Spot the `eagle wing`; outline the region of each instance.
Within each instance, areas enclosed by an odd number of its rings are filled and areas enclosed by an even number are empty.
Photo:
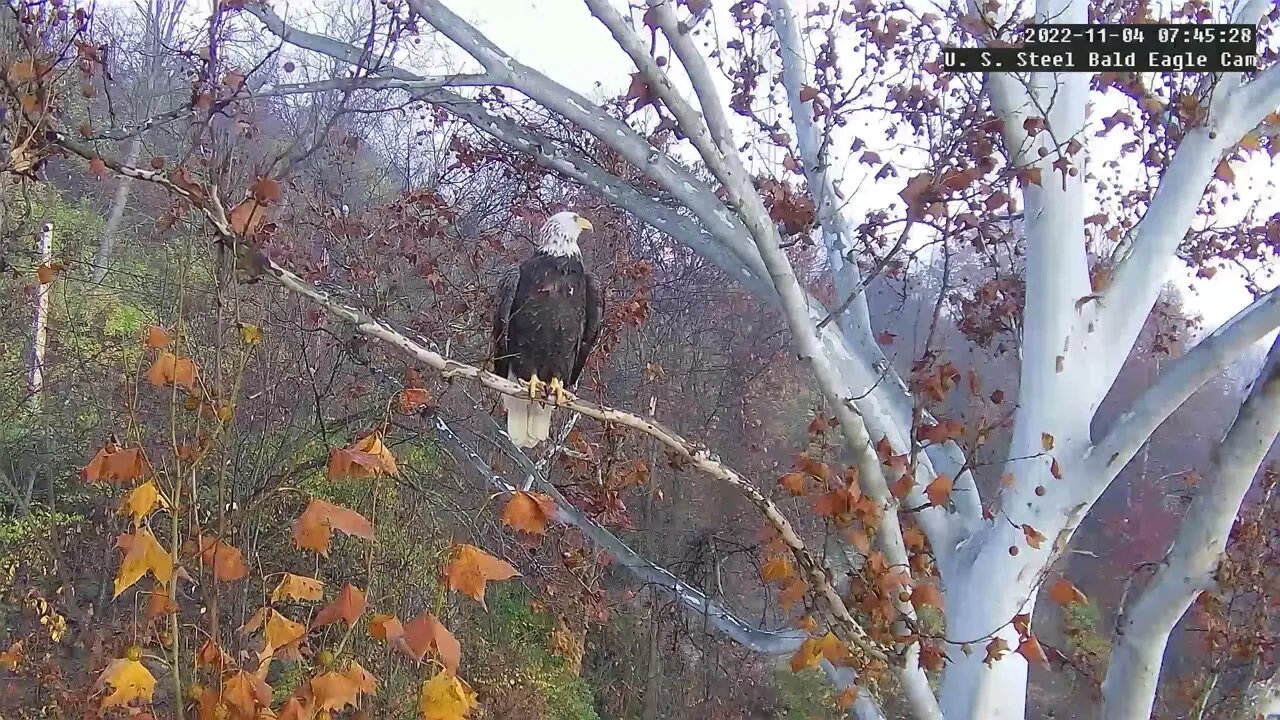
[[[516,265],[509,268],[500,278],[495,293],[495,306],[492,327],[494,374],[504,378],[508,377],[508,371],[511,354],[508,348],[507,335],[507,327],[520,276],[520,266]]]
[[[575,386],[585,365],[586,360],[598,340],[604,309],[604,298],[590,273],[585,273],[585,318],[583,335],[578,350],[569,384]]]

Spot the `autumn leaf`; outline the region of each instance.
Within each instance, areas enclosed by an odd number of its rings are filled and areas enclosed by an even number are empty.
[[[820,639],[811,637],[805,640],[797,651],[791,656],[790,663],[791,671],[798,672],[807,668],[816,667],[822,655]]]
[[[263,335],[261,328],[257,325],[246,323],[239,323],[238,327],[242,342],[246,345],[256,345],[261,343]]]
[[[279,202],[282,196],[281,186],[278,180],[268,177],[259,177],[250,185],[250,191],[253,197],[259,202],[266,204],[271,204]]]
[[[778,602],[781,607],[786,608],[798,603],[805,595],[809,589],[808,584],[798,578],[791,581],[782,591],[779,595]]]
[[[244,670],[240,670],[223,679],[221,702],[237,712],[231,717],[255,718],[259,707],[269,707],[272,696],[271,688],[262,680]]]
[[[1053,450],[1055,442],[1052,434],[1046,432],[1042,432],[1041,435],[1042,447],[1045,452],[1048,452]]]
[[[150,467],[142,453],[141,448],[122,449],[113,443],[107,443],[81,471],[81,478],[88,482],[127,482],[138,479],[150,473]]]
[[[1223,159],[1218,163],[1214,174],[1215,178],[1225,184],[1231,185],[1235,179],[1235,175],[1233,170],[1227,160]]]
[[[378,475],[398,476],[398,469],[394,457],[384,444],[380,433],[373,432],[347,448],[336,448],[331,450],[328,465],[328,479],[333,480],[370,477]]]
[[[164,504],[153,481],[149,480],[130,491],[123,500],[118,510],[118,514],[125,514],[133,517],[135,527],[140,527],[142,519],[158,506]]]
[[[1049,663],[1042,647],[1034,635],[1027,635],[1020,643],[1015,652],[1021,655],[1031,665],[1041,666],[1044,669],[1050,669]]]
[[[547,521],[556,515],[556,507],[552,498],[544,494],[521,491],[516,491],[505,505],[501,518],[503,523],[516,530],[538,535],[545,534]]]
[[[95,156],[89,160],[88,168],[91,174],[100,179],[105,178],[110,172],[105,162],[101,157]]]
[[[231,663],[231,658],[224,650],[211,639],[207,639],[195,656],[196,667],[210,667],[219,672],[224,668]]]
[[[1062,472],[1061,467],[1057,459],[1053,458],[1051,462],[1050,469],[1051,475],[1056,479],[1062,479]]]
[[[292,537],[298,547],[316,552],[327,557],[332,534],[332,530],[336,529],[353,536],[371,540],[374,536],[373,528],[369,521],[355,511],[314,498],[312,498],[304,512],[295,521],[292,526]]]
[[[264,630],[264,636],[269,648],[279,648],[289,644],[302,637],[306,631],[303,625],[291,620],[273,609],[269,611]]]
[[[943,606],[943,598],[937,587],[930,583],[926,582],[921,582],[912,590],[911,597],[911,604],[918,609],[926,605],[941,609]]]
[[[446,577],[449,588],[463,593],[485,606],[484,593],[487,581],[494,580],[503,580],[521,575],[513,567],[504,561],[486,553],[479,548],[468,544],[462,544],[456,547],[453,558],[446,569]]]
[[[1043,543],[1047,538],[1028,524],[1023,524],[1021,527],[1028,545],[1035,549],[1040,549]]]
[[[950,475],[944,474],[938,474],[930,484],[926,488],[925,492],[932,506],[941,506],[945,505],[953,489],[954,481]]]
[[[842,690],[836,699],[837,706],[842,710],[848,711],[854,704],[857,698],[857,685],[850,685]]]
[[[424,388],[404,388],[398,393],[397,402],[397,410],[402,414],[412,414],[429,403],[430,399],[430,393]]]
[[[342,620],[349,626],[353,626],[366,609],[367,603],[365,594],[360,588],[348,583],[333,601],[320,610],[312,621],[312,627],[318,627]]]
[[[777,555],[765,564],[761,571],[762,580],[767,583],[772,583],[776,582],[780,584],[785,581],[791,579],[795,575],[793,567],[789,558],[784,555]]]
[[[21,83],[30,82],[36,80],[39,74],[34,61],[30,59],[23,59],[14,62],[10,67],[8,73],[8,78],[11,83]]]
[[[358,701],[359,689],[356,680],[343,673],[330,671],[312,679],[310,683],[311,690],[315,698],[318,708],[323,710],[340,711],[350,706],[354,706]]]
[[[983,661],[990,668],[994,662],[999,660],[1007,654],[1009,650],[1008,644],[1002,637],[995,637],[985,647],[986,654]]]
[[[163,548],[152,534],[147,529],[139,529],[133,534],[124,534],[117,538],[117,546],[126,552],[121,567],[115,579],[113,597],[117,597],[126,589],[133,585],[149,571],[162,584],[167,584],[173,576],[173,559],[168,551]]]
[[[421,720],[463,720],[477,704],[477,696],[466,683],[447,670],[443,670],[425,682],[421,687],[418,704]]]
[[[271,595],[271,602],[278,602],[283,599],[291,599],[299,601],[319,601],[323,595],[323,581],[314,578],[301,576],[290,573],[286,573]]]
[[[445,668],[452,672],[456,672],[460,664],[461,648],[460,644],[453,634],[431,613],[423,612],[402,628],[405,643],[402,649],[407,649],[410,657],[420,661],[428,651],[434,649]]]
[[[1071,583],[1064,578],[1059,578],[1049,588],[1048,595],[1051,600],[1060,606],[1067,606],[1076,603],[1082,603],[1087,602],[1087,597],[1077,588]]]
[[[369,629],[370,635],[376,639],[388,641],[392,641],[404,635],[405,629],[399,620],[394,615],[379,614],[375,614],[370,622]]]
[[[168,351],[162,351],[147,372],[146,377],[149,382],[157,387],[172,384],[190,390],[195,389],[198,368],[190,358],[184,357],[180,358]]]
[[[806,477],[804,473],[796,472],[790,472],[780,477],[778,483],[794,496],[800,496],[805,494],[806,490]]]
[[[0,652],[0,667],[11,672],[15,671],[21,662],[24,656],[24,640],[17,640],[10,645],[4,652]]]
[[[253,198],[248,198],[236,204],[228,213],[227,220],[230,226],[236,233],[249,237],[256,235],[266,222],[268,217],[268,211],[266,207]]]
[[[101,708],[124,706],[136,700],[151,702],[156,680],[147,668],[138,659],[120,658],[112,661],[99,677],[95,687],[100,690],[107,686],[112,687],[112,693],[102,699]]]
[[[53,263],[43,263],[37,267],[36,273],[40,284],[45,285],[49,284],[57,273],[66,267],[60,262]]]
[[[155,326],[149,326],[145,329],[144,342],[144,346],[149,349],[159,349],[168,345],[171,341],[171,337],[165,329]]]
[[[198,552],[202,563],[206,566],[212,567],[214,579],[219,581],[228,582],[239,580],[247,576],[248,570],[244,561],[243,555],[239,549],[211,536],[206,538],[202,536],[198,541]]]
[[[359,694],[366,694],[376,692],[378,680],[357,662],[352,660],[343,674],[351,680],[355,685]]]

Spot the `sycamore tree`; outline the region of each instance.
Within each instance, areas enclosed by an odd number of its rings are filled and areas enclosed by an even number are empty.
[[[636,553],[557,491],[532,459],[506,478],[472,450],[467,457],[499,491],[516,494],[525,510],[576,527],[641,581],[662,586],[736,642],[765,654],[791,657],[792,667],[823,666],[854,717],[879,718],[889,694],[914,718],[1023,718],[1029,664],[1047,662],[1033,628],[1037,597],[1071,604],[1080,592],[1052,571],[1096,501],[1166,417],[1280,325],[1280,293],[1265,273],[1246,276],[1254,300],[1174,362],[1109,426],[1093,422],[1171,273],[1183,262],[1206,278],[1225,265],[1254,269],[1280,251],[1280,220],[1256,200],[1272,187],[1238,190],[1238,174],[1265,173],[1279,148],[1280,72],[1274,65],[1278,9],[1265,0],[1245,0],[1226,7],[1191,1],[1162,17],[1144,2],[932,3],[652,0],[634,7],[612,0],[585,0],[583,4],[635,66],[621,98],[588,98],[530,67],[438,0],[392,0],[371,4],[364,41],[351,44],[291,19],[301,14],[261,0],[221,0],[207,18],[207,45],[189,54],[193,91],[155,120],[193,117],[192,147],[250,114],[256,99],[339,93],[342,109],[383,97],[459,119],[485,139],[711,262],[732,283],[784,317],[794,350],[826,405],[810,432],[838,439],[838,455],[804,452],[773,489],[746,476],[711,448],[677,434],[636,408],[612,408],[575,398],[567,406],[584,417],[647,436],[757,509],[768,531],[763,580],[783,586],[783,598],[810,608],[789,631],[757,628]],[[161,186],[198,218],[243,278],[273,283],[450,380],[470,380],[502,394],[524,391],[307,282],[261,247],[268,216],[285,202],[279,183],[306,158],[300,150],[231,188],[208,162],[138,167],[94,127],[70,128],[58,84],[79,73],[89,82],[110,65],[83,35],[92,24],[89,12],[53,1],[9,4],[24,41],[6,68],[7,172],[29,175],[53,152],[83,159],[94,174],[114,174]],[[1219,562],[1244,500],[1280,427],[1280,345],[1272,345],[1164,557],[1127,595],[1101,688],[1100,716],[1149,717],[1170,632],[1199,595],[1221,591]],[[1140,22],[1166,20],[1255,22],[1261,28],[1260,70],[1219,75],[1102,73],[956,76],[940,69],[941,46],[1007,42],[1021,22]],[[892,365],[892,335],[871,324],[865,288],[882,275],[891,277],[923,254],[982,274],[963,298],[939,289],[935,318],[945,305],[969,336],[1016,350],[1018,387],[986,393],[929,346],[903,377]],[[336,456],[348,471],[394,472],[376,433]],[[974,459],[999,423],[1012,423],[997,483],[980,484]],[[774,497],[811,496],[813,512],[840,531],[815,541]],[[255,81],[255,71],[298,63],[340,70],[291,83]],[[413,44],[425,36],[439,41],[456,59],[443,73],[426,66]],[[357,520],[322,506],[320,525],[364,534]],[[252,33],[274,45],[243,56],[226,40]],[[177,359],[158,371],[160,381],[191,383]],[[969,393],[971,413],[943,412],[956,390]],[[173,568],[149,554],[154,575]]]

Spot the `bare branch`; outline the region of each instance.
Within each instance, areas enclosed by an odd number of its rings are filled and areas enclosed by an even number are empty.
[[[1116,720],[1150,716],[1163,658],[1171,631],[1198,595],[1213,586],[1213,576],[1245,496],[1267,452],[1280,432],[1280,337],[1276,338],[1249,394],[1215,454],[1213,465],[1182,521],[1172,547],[1133,606],[1123,609],[1102,690],[1103,697],[1101,719]]]

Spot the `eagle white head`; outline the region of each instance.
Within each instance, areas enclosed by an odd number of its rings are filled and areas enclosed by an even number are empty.
[[[581,255],[578,238],[582,231],[593,229],[592,223],[577,213],[569,211],[562,211],[549,217],[538,232],[538,244],[541,251],[551,256],[562,257]]]

